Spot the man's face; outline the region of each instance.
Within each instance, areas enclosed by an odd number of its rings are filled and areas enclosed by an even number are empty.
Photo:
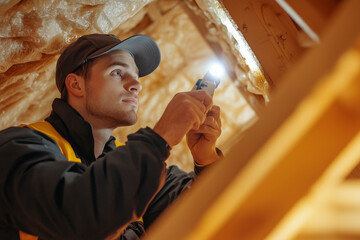
[[[111,127],[126,126],[135,124],[137,120],[138,98],[137,96],[142,87],[138,80],[138,69],[132,57],[128,52],[121,50],[116,50],[95,59],[91,66],[89,78],[85,80],[86,108],[87,113],[92,119],[96,120],[99,125],[103,125],[103,127]]]

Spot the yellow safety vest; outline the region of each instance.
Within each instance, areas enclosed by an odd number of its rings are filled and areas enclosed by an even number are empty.
[[[55,141],[58,145],[63,155],[67,157],[68,161],[73,162],[77,162],[81,163],[81,159],[77,158],[75,153],[72,147],[68,141],[63,138],[49,122],[44,121],[42,122],[37,122],[32,124],[26,125],[20,125],[20,127],[27,127],[38,131],[43,133],[48,136]],[[36,240],[39,238],[36,236],[34,236],[21,231],[19,231],[20,240]],[[125,144],[119,142],[119,141],[115,140],[116,147],[120,146]],[[140,219],[136,221],[142,221],[142,217]]]

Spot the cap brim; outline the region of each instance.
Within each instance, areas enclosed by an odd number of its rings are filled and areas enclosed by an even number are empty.
[[[159,48],[155,41],[151,37],[144,35],[136,35],[122,41],[122,42],[117,44],[113,46],[109,46],[106,48],[96,52],[89,56],[88,59],[92,59],[98,57],[107,53],[111,51],[118,50],[123,50],[128,51],[132,55],[137,66],[139,70],[139,77],[145,76],[153,72],[160,64],[161,56]]]

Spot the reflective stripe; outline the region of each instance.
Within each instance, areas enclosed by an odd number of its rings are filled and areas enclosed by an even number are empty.
[[[38,238],[39,237],[35,236],[25,233],[21,231],[19,231],[19,234],[20,240],[37,240]]]
[[[56,142],[60,149],[63,154],[67,157],[68,161],[73,162],[77,162],[81,163],[81,159],[77,158],[74,151],[69,142],[64,139],[55,129],[49,122],[43,121],[44,122],[39,122],[27,125],[21,125],[38,131],[43,133],[48,136]]]
[[[116,147],[122,146],[126,144],[120,142],[115,139],[115,143]]]
[[[44,121],[26,125],[20,125],[20,127],[27,127],[38,131],[48,136],[56,142],[60,149],[63,155],[67,157],[68,161],[73,162],[77,162],[81,163],[81,159],[77,158],[75,153],[70,143],[63,138],[49,122]],[[19,231],[19,234],[20,240],[37,240],[38,238],[39,237],[35,236]],[[124,144],[120,142],[115,139],[115,143],[116,147],[118,147],[124,145]],[[143,222],[143,221],[142,217],[135,221],[139,221]]]

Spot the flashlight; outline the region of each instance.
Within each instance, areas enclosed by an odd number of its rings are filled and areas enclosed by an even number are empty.
[[[220,82],[220,79],[224,71],[223,67],[220,64],[216,63],[210,67],[209,71],[205,74],[203,78],[198,80],[197,81],[194,86],[193,85],[192,91],[199,90],[205,90],[211,96],[213,96],[215,90],[218,86]]]

